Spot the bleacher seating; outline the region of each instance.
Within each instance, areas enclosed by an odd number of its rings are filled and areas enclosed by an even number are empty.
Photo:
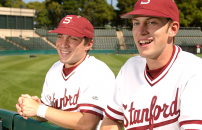
[[[202,35],[201,30],[189,30],[185,29],[187,30],[181,29],[179,30],[178,31],[176,37],[202,37]]]
[[[127,50],[128,49],[136,49],[136,47],[133,37],[129,36],[131,37],[127,36],[129,37],[124,37]]]
[[[94,37],[93,39],[94,43],[92,48],[94,49],[92,50],[114,50],[116,45],[120,42],[119,41],[117,37]]]
[[[183,28],[183,27],[179,29],[177,34],[175,38],[175,42],[174,42],[175,44],[181,46],[181,47],[188,46],[186,47],[190,46],[194,47],[198,44],[202,45],[202,36],[201,29],[199,28]]]
[[[131,30],[127,29],[122,29],[122,30],[124,37],[128,37],[126,36],[132,37],[133,35]]]
[[[22,50],[24,49],[20,47],[5,40],[1,38],[0,39],[0,51],[3,50]]]
[[[200,28],[180,28],[178,31],[177,35],[175,37],[175,42],[173,42],[177,45],[182,46],[196,46],[198,44],[202,45],[202,34]],[[127,47],[128,45],[127,49],[130,48],[129,46],[133,47],[132,46],[133,41],[134,43],[132,32],[130,28],[130,30],[128,29],[122,29],[122,30],[124,37],[126,45]]]
[[[201,44],[202,42],[202,37],[176,37],[175,40],[175,44],[181,46],[196,46],[197,44]]]
[[[136,49],[136,47],[133,37],[132,30],[131,29],[127,29],[123,28],[122,30],[125,42],[126,47],[129,51],[130,50]]]
[[[36,28],[35,33],[36,33],[42,37],[51,36],[57,36],[57,33],[47,33],[50,31],[45,29]]]
[[[6,37],[7,39],[12,41],[24,47],[28,50],[51,50],[56,49],[47,43],[42,39],[38,37],[30,37],[27,39],[26,40],[22,38],[16,37]]]
[[[110,30],[102,29],[94,29],[94,37],[117,37],[116,30],[114,29],[108,29]]]
[[[57,37],[46,37],[47,39],[48,40],[55,45],[56,45]]]

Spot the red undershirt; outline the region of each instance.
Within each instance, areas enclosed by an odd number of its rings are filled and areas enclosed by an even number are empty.
[[[84,61],[87,55],[86,55],[82,62],[79,64],[75,66],[69,68],[65,68],[65,64],[63,67],[63,72],[66,78],[66,76],[67,76],[75,69]]]
[[[148,65],[146,70],[148,74],[151,79],[155,79],[158,75],[160,71],[161,73],[161,69],[162,71],[166,65],[162,67],[157,69],[151,70],[148,69]]]
[[[158,78],[157,77],[160,73],[160,71],[161,73],[163,69],[164,71],[169,64],[172,59],[172,58],[175,53],[175,47],[173,44],[173,51],[171,57],[168,62],[167,64],[160,68],[152,70],[149,70],[147,63],[146,66],[146,72],[147,72],[149,77],[152,79]]]

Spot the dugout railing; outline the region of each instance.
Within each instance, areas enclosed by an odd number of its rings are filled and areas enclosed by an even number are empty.
[[[40,122],[35,120],[31,118],[30,118],[27,120],[26,120],[16,112],[10,111],[4,109],[0,109],[0,130],[69,130],[58,126],[51,123],[45,122]]]

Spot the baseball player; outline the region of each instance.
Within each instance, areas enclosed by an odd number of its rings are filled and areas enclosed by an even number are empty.
[[[56,45],[59,56],[60,61],[54,63],[48,72],[46,76],[41,97],[41,99],[35,96],[32,97],[28,94],[20,96],[16,105],[18,113],[26,119],[31,116],[35,116],[38,121],[49,121],[55,124],[65,128],[72,129],[84,130],[99,129],[98,123],[102,120],[104,115],[103,112],[109,93],[109,89],[114,85],[115,77],[113,73],[106,64],[92,56],[88,55],[87,53],[93,44],[93,34],[94,30],[92,24],[85,18],[80,16],[72,15],[68,15],[60,21],[58,28],[49,33],[58,33],[58,37],[56,43]]]
[[[174,36],[176,35],[179,28],[179,12],[174,0],[138,0],[135,5],[133,11],[125,14],[120,17],[125,18],[132,18],[133,28],[132,33],[140,55],[130,58],[122,67],[116,79],[114,92],[109,100],[106,111],[106,117],[102,123],[101,130],[122,130],[123,125],[126,130],[202,130],[202,84],[201,80],[202,68],[202,60],[194,55],[184,51],[178,46],[174,45]]]
[[[200,53],[201,46],[198,44],[196,45],[197,49],[197,54],[201,54]]]

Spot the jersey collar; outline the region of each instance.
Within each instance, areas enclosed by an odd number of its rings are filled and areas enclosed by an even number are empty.
[[[181,50],[181,48],[179,46],[173,45],[174,46],[174,50],[172,55],[169,61],[161,71],[156,78],[152,79],[151,79],[146,70],[146,68],[145,66],[144,74],[146,81],[151,85],[149,86],[153,86],[166,76],[166,75],[169,71],[173,64],[177,58],[179,53]]]

